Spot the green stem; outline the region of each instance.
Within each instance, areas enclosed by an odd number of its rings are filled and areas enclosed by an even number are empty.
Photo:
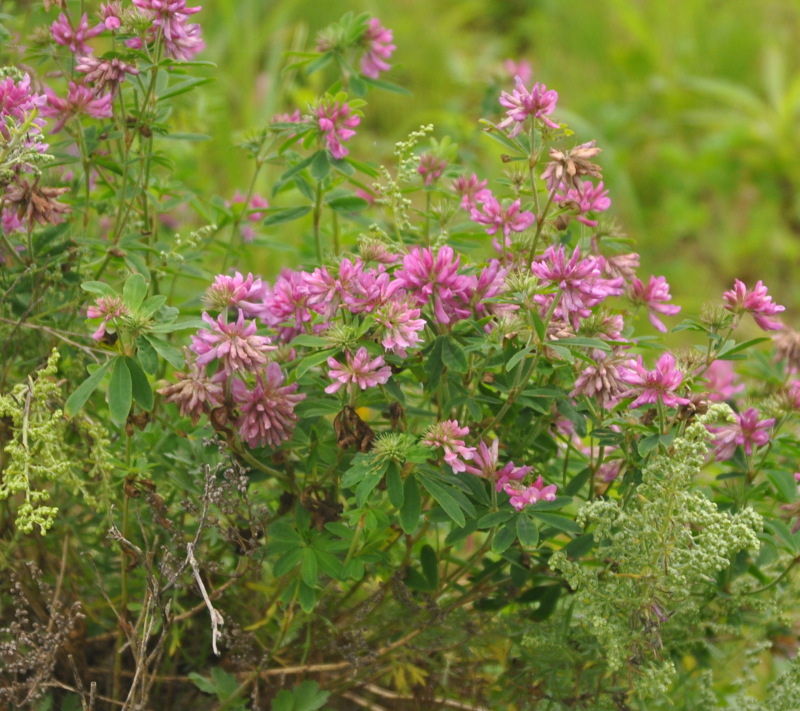
[[[314,207],[313,214],[313,225],[315,244],[316,254],[318,263],[322,263],[322,249],[320,227],[322,208],[322,195],[323,195],[321,182],[317,182],[316,186]]]

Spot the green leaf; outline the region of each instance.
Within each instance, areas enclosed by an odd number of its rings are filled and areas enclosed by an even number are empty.
[[[151,335],[145,335],[144,337],[157,353],[175,368],[180,369],[184,367],[184,358],[182,353],[164,341]]]
[[[106,283],[98,281],[86,281],[81,284],[81,288],[85,291],[100,296],[113,297],[117,296],[116,291]]]
[[[314,681],[306,680],[293,689],[294,702],[294,711],[316,711],[322,707],[326,702],[329,696],[329,692],[319,690],[318,684]]]
[[[274,577],[281,577],[286,574],[295,569],[300,562],[303,554],[303,548],[295,548],[282,555],[275,564],[273,570]]]
[[[394,462],[390,462],[386,472],[386,483],[388,496],[390,501],[395,508],[400,509],[403,507],[404,499],[404,493],[402,476],[398,465]]]
[[[517,517],[516,524],[516,531],[517,537],[523,546],[532,548],[538,546],[539,536],[538,529],[534,522],[529,519],[526,515],[522,514]]]
[[[363,507],[364,504],[371,493],[383,477],[383,468],[379,471],[370,473],[365,476],[356,488],[355,492],[356,502],[359,508]]]
[[[326,200],[326,205],[335,211],[347,213],[361,211],[370,206],[362,197],[354,196],[345,196],[333,198],[327,201]]]
[[[384,90],[390,92],[404,95],[411,96],[412,92],[402,86],[380,79],[373,79],[368,77],[360,76],[361,80],[365,85]]]
[[[166,303],[167,299],[166,295],[156,295],[151,297],[150,297],[143,302],[139,310],[139,315],[144,318],[148,318],[155,313]]]
[[[295,371],[296,377],[298,379],[302,377],[310,369],[326,361],[328,357],[332,356],[335,352],[334,348],[329,350],[313,353],[300,360]]]
[[[81,410],[88,399],[95,390],[111,366],[115,363],[119,356],[115,356],[99,366],[72,394],[67,400],[65,404],[65,411],[67,415],[71,417]]]
[[[430,584],[432,591],[438,587],[439,577],[437,554],[431,545],[425,544],[420,551],[420,561],[423,573]]]
[[[463,539],[475,532],[477,529],[477,522],[473,519],[468,519],[465,526],[460,528],[456,527],[452,528],[445,539],[445,545],[453,545]]]
[[[125,355],[125,360],[131,376],[132,392],[133,400],[143,409],[147,411],[151,411],[154,403],[153,391],[145,373],[139,363],[135,360]]]
[[[567,496],[572,496],[578,493],[589,480],[591,476],[591,468],[586,467],[573,477],[566,486],[562,492]]]
[[[797,482],[792,472],[784,470],[766,470],[766,477],[770,480],[777,490],[781,498],[784,502],[791,503],[797,500]]]
[[[514,511],[510,510],[500,510],[502,511],[491,512],[483,516],[478,521],[476,526],[480,529],[488,529],[504,523],[514,515]]]
[[[447,514],[458,526],[463,527],[466,522],[464,515],[457,501],[446,487],[435,480],[425,475],[419,475],[420,482],[424,487],[444,510]]]
[[[644,457],[659,446],[660,435],[657,433],[641,438],[637,446],[637,449],[640,456]]]
[[[599,339],[580,337],[573,337],[569,338],[561,339],[551,342],[568,348],[576,347],[596,349],[606,352],[611,352],[611,347],[606,341]]]
[[[330,173],[330,163],[328,157],[327,151],[323,150],[319,150],[315,155],[310,167],[310,172],[313,179],[320,184]]]
[[[403,505],[400,510],[400,518],[401,526],[404,532],[409,535],[413,533],[417,526],[421,515],[421,497],[416,475],[410,474],[405,480],[403,489],[404,493],[404,498]]]
[[[571,558],[579,558],[589,552],[594,546],[594,537],[592,533],[588,533],[577,537],[564,547],[564,552]]]
[[[131,311],[137,310],[142,303],[147,292],[147,283],[141,274],[132,274],[126,281],[123,287],[123,300]]]
[[[112,420],[118,423],[123,423],[127,418],[131,408],[132,402],[132,381],[131,374],[124,357],[118,357],[115,362],[109,385],[108,394],[109,409]]]
[[[443,337],[442,344],[441,357],[444,364],[448,369],[458,373],[466,373],[468,369],[468,363],[466,355],[460,344],[452,338],[447,337]]]
[[[516,525],[515,521],[512,520],[507,522],[504,526],[497,531],[492,541],[492,551],[497,554],[500,554],[507,550],[517,537]]]
[[[331,343],[326,339],[319,336],[308,334],[300,334],[292,340],[290,345],[293,347],[302,346],[314,347],[314,348],[322,346],[322,347],[331,348]]]
[[[318,563],[317,558],[314,552],[311,548],[305,548],[303,551],[301,570],[301,577],[304,583],[310,587],[314,587],[316,583],[318,572]]]
[[[262,222],[262,226],[272,226],[289,222],[300,218],[308,214],[312,209],[308,206],[298,206],[300,207],[284,208],[266,212],[271,212]]]
[[[175,84],[158,96],[159,100],[163,100],[177,96],[190,91],[195,88],[213,81],[213,77],[189,77]]]
[[[143,369],[150,375],[155,375],[158,368],[158,357],[156,352],[152,346],[143,336],[138,336],[136,344],[137,348],[136,355]]]
[[[204,693],[209,694],[216,695],[216,687],[212,681],[192,671],[188,676],[193,683]]]
[[[307,585],[301,581],[298,590],[298,597],[302,610],[308,614],[312,612],[316,603],[316,593],[313,587]]]
[[[536,511],[535,504],[534,507],[529,509],[530,514],[544,523],[561,531],[578,534],[582,532],[582,528],[573,520],[561,515],[551,513]]]

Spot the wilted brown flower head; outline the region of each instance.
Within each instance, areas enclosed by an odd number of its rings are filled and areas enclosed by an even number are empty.
[[[795,372],[800,371],[800,333],[785,326],[772,338],[775,346],[776,360],[785,362],[788,370]]]
[[[62,194],[70,190],[66,187],[57,188],[40,186],[38,177],[31,183],[27,178],[19,179],[8,185],[3,196],[7,208],[16,213],[18,219],[26,218],[29,225],[34,221],[42,225],[49,224],[57,224],[62,221],[65,214],[70,212],[69,206],[58,202],[57,198]]]
[[[550,161],[541,177],[546,183],[548,188],[551,192],[557,190],[563,182],[568,186],[580,187],[578,177],[585,176],[596,178],[602,178],[602,168],[590,160],[598,155],[602,149],[596,147],[596,141],[592,140],[577,146],[567,151],[559,150],[555,148],[550,148]]]

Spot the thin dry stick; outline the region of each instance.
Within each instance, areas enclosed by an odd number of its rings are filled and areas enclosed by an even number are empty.
[[[341,694],[341,696],[350,700],[364,708],[370,709],[373,711],[389,711],[384,707],[379,705],[372,701],[359,696],[351,692],[346,692]]]
[[[412,697],[404,696],[370,683],[360,684],[360,686],[373,693],[384,698],[396,700],[412,701],[416,700]],[[465,711],[490,711],[488,708],[480,706],[474,706],[462,702],[440,698],[433,698],[432,703],[436,705],[441,705]]]
[[[219,611],[215,609],[209,597],[201,577],[199,567],[194,555],[194,543],[187,543],[187,559],[193,570],[194,576],[210,614],[212,627],[212,647],[216,656],[220,655],[217,645],[218,638],[220,634],[219,628],[224,624],[224,619]]]

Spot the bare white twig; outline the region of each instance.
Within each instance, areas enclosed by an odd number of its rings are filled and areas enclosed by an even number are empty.
[[[219,628],[224,624],[224,619],[220,612],[214,608],[201,578],[199,567],[194,555],[194,545],[190,542],[187,546],[188,561],[192,568],[194,576],[210,614],[212,627],[212,647],[215,655],[219,656],[220,652],[218,651],[217,642],[220,632]]]

